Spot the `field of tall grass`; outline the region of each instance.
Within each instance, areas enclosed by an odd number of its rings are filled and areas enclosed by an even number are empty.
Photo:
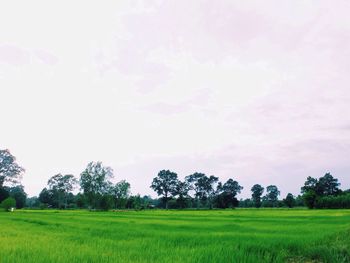
[[[350,262],[350,210],[309,210],[265,209],[237,209],[235,210],[188,211],[163,211],[159,210],[110,212],[24,210],[11,213],[0,212],[0,263],[6,263],[26,262],[24,263],[73,262],[211,262],[333,262]]]

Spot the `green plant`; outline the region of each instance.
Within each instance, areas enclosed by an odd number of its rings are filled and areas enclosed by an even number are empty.
[[[10,208],[15,208],[16,206],[16,200],[14,198],[10,197],[7,198],[1,202],[0,207],[4,208],[6,211],[10,211],[12,209]]]

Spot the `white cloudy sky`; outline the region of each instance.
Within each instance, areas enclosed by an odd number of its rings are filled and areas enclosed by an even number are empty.
[[[181,178],[196,171],[217,175],[223,180],[233,177],[245,187],[241,197],[248,197],[251,186],[257,182],[263,185],[276,184],[284,196],[287,192],[298,193],[307,176],[319,177],[328,171],[338,178],[344,188],[350,188],[350,92],[349,88],[350,74],[350,3],[346,1],[208,1],[58,1],[2,1],[0,7],[0,100],[1,110],[0,149],[9,148],[26,171],[22,181],[29,195],[37,195],[51,176],[57,173],[74,173],[77,177],[89,161],[101,161],[115,170],[115,180],[127,179],[131,184],[133,193],[152,194],[149,184],[160,169],[175,170]]]

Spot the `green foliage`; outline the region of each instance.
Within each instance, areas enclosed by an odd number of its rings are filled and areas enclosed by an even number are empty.
[[[304,201],[307,207],[312,209],[313,208],[317,207],[317,203],[321,198],[331,196],[335,196],[341,193],[341,190],[339,189],[340,183],[338,183],[338,179],[334,178],[330,173],[326,173],[324,176],[319,178],[320,179],[313,178],[309,176],[301,189],[303,196]]]
[[[283,201],[286,206],[290,208],[294,207],[296,202],[294,196],[290,193],[288,193],[286,197]]]
[[[16,163],[16,158],[11,154],[9,150],[5,149],[7,150],[0,150],[0,188],[2,188],[5,182],[13,183],[17,183],[24,171],[25,170]]]
[[[313,209],[315,207],[317,199],[318,199],[318,196],[314,190],[310,190],[306,191],[303,195],[303,198],[306,206],[311,209]]]
[[[188,182],[186,181],[182,181],[178,180],[175,191],[175,195],[178,196],[176,203],[177,208],[184,208],[188,207],[189,196],[190,186]]]
[[[78,208],[86,208],[87,206],[87,201],[85,195],[84,195],[80,193],[78,193],[75,197],[75,203]]]
[[[205,206],[209,203],[209,208],[212,208],[213,199],[217,193],[217,186],[220,186],[219,179],[218,177],[211,175],[212,176],[207,176],[203,173],[197,173],[197,172],[193,174],[185,177],[185,180],[189,186],[190,190],[194,191],[194,196],[196,200],[197,208],[199,208],[199,201],[201,201],[202,205]]]
[[[165,208],[168,209],[168,203],[169,199],[172,195],[176,195],[176,190],[178,182],[177,174],[168,170],[162,170],[158,173],[157,177],[154,178],[150,187],[160,196],[164,196],[163,197],[165,204]]]
[[[8,198],[10,194],[9,192],[9,188],[7,187],[0,187],[0,202],[1,202],[7,198]]]
[[[6,210],[6,211],[10,211],[11,208],[15,208],[16,206],[16,200],[14,198],[10,197],[7,198],[0,203],[0,207]]]
[[[259,208],[261,205],[261,197],[264,191],[264,189],[260,184],[256,184],[251,188],[252,194],[252,199],[255,205],[255,207]]]
[[[25,207],[26,206],[28,208],[39,208],[41,203],[40,202],[38,197],[34,196],[34,197],[27,198],[26,201]]]
[[[120,208],[118,209],[125,208],[128,196],[129,196],[130,192],[130,185],[127,181],[123,180],[119,182],[115,185],[115,186],[111,188],[111,194],[113,195],[114,203],[114,207],[115,209]]]
[[[244,208],[251,208],[255,207],[255,202],[251,199],[247,198],[249,199],[241,199],[239,202],[239,207]]]
[[[56,198],[55,203],[57,203],[58,208],[63,208],[61,207],[67,208],[68,204],[68,198],[69,194],[74,188],[77,183],[77,180],[73,175],[69,174],[65,175],[59,174],[52,176],[48,181],[49,190],[56,194],[52,195]]]
[[[267,185],[266,192],[267,192],[263,199],[264,207],[278,207],[278,196],[280,195],[280,191],[278,190],[277,186],[273,185],[269,185],[268,187]]]
[[[216,207],[221,208],[227,208],[231,207],[232,208],[237,207],[239,203],[237,198],[236,197],[238,193],[240,193],[243,188],[244,187],[240,186],[238,182],[233,180],[234,179],[228,179],[224,184],[224,185],[219,184],[217,188],[217,192],[218,194],[215,199],[215,203]]]
[[[17,185],[17,186],[9,188],[9,192],[10,196],[14,198],[16,201],[16,208],[18,208],[19,209],[24,207],[26,203],[27,194],[25,193],[24,188],[22,185]]]
[[[46,188],[45,188],[40,192],[39,197],[39,201],[47,207],[53,208],[57,208],[59,207],[58,200],[59,200],[57,191],[53,190],[50,190]]]
[[[315,203],[315,207],[321,209],[319,208],[332,209],[349,209],[350,207],[350,194],[343,194],[345,195],[331,196],[326,196],[318,198],[316,202]]]
[[[91,208],[98,208],[101,196],[110,193],[111,183],[109,180],[113,177],[113,172],[112,168],[103,166],[102,162],[90,162],[87,166],[85,170],[81,173],[80,180],[80,184],[82,191],[83,189],[84,194],[87,198],[87,202]]]
[[[105,211],[109,210],[113,205],[113,201],[111,196],[107,195],[102,195],[100,199],[99,208]]]

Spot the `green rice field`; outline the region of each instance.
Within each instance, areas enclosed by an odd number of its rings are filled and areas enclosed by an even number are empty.
[[[350,262],[350,210],[247,209],[229,210],[184,211],[160,210],[104,212],[36,210],[19,210],[12,213],[0,212],[0,263],[23,262],[27,263],[68,262],[219,262],[333,262]]]

